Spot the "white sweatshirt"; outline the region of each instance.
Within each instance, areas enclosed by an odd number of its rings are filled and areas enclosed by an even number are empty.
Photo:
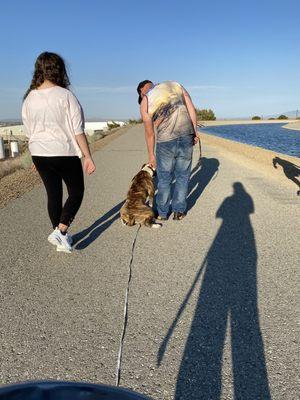
[[[31,91],[24,101],[22,109],[22,118],[25,129],[26,135],[29,139],[29,150],[32,156],[82,156],[81,151],[76,140],[75,135],[84,133],[84,118],[82,108],[74,94],[70,91],[59,86],[55,86],[49,88],[34,90]]]

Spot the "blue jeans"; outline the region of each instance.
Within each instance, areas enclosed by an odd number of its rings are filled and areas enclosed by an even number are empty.
[[[158,142],[156,146],[157,175],[158,179],[158,191],[156,201],[158,213],[161,217],[167,217],[169,210],[171,201],[172,199],[172,212],[186,212],[187,203],[186,199],[188,191],[188,185],[191,172],[194,135],[185,135],[171,141],[163,142]],[[173,195],[171,199],[171,186],[174,178],[176,179]]]

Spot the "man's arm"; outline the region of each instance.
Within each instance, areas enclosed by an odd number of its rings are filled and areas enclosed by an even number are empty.
[[[190,96],[188,92],[183,88],[183,92],[184,98],[188,112],[192,122],[194,128],[195,138],[195,143],[197,143],[199,139],[197,135],[198,131],[197,130],[197,117],[195,108]]]
[[[149,159],[149,164],[151,164],[155,169],[156,167],[156,163],[154,151],[155,143],[155,135],[153,123],[152,119],[148,113],[148,101],[146,96],[145,96],[142,101],[140,107],[141,118],[142,118],[144,124],[145,132],[145,137],[148,151]]]

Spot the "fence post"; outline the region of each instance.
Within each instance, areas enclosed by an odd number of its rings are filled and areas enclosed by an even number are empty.
[[[5,153],[4,142],[3,137],[0,137],[0,160],[5,159]]]
[[[19,146],[17,141],[11,141],[10,143],[11,155],[13,158],[18,156],[19,154]]]

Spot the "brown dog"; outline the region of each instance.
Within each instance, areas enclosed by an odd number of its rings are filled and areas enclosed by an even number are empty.
[[[140,224],[149,227],[157,228],[161,227],[161,224],[155,222],[154,213],[152,209],[154,196],[154,192],[153,177],[156,171],[148,164],[144,164],[139,172],[132,180],[131,186],[127,194],[126,202],[122,207],[120,211],[121,218],[123,225],[132,226],[136,224]],[[148,196],[149,198],[149,207],[146,203]]]

